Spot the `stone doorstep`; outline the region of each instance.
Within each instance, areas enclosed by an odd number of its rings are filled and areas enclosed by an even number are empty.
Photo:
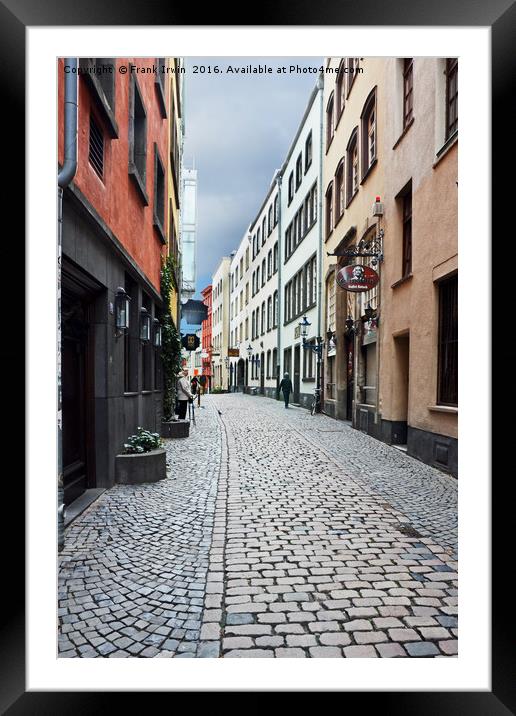
[[[73,502],[65,507],[64,526],[66,528],[81,514],[103,494],[106,490],[106,488],[90,488],[83,493]]]

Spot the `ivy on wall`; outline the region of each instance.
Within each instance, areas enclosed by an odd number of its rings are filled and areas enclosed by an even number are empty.
[[[175,278],[175,259],[168,255],[162,262],[161,275],[161,293],[164,305],[162,319],[162,355],[164,379],[163,418],[166,422],[173,417],[175,398],[175,388],[176,380],[181,368],[181,342],[179,333],[173,321],[170,309],[170,296],[172,289],[177,289]]]

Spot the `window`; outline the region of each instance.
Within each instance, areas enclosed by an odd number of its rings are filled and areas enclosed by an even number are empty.
[[[404,58],[403,77],[403,128],[406,128],[413,118],[413,58]]]
[[[240,279],[238,280],[241,280],[243,275],[243,263],[244,259],[243,255],[240,259],[239,268],[239,275]]]
[[[292,171],[289,176],[288,185],[288,205],[289,203],[289,206],[293,199],[294,193],[294,176]]]
[[[274,348],[272,352],[272,377],[275,378],[277,377],[277,348]]]
[[[248,305],[249,301],[249,282],[246,283],[245,294],[245,305]]]
[[[327,331],[336,331],[336,290],[335,271],[330,276],[327,281]]]
[[[458,130],[458,58],[446,59],[446,140]]]
[[[311,218],[311,223],[315,223],[317,219],[317,184],[314,184],[311,191],[311,209],[312,213]]]
[[[347,58],[347,84],[348,82],[347,91],[348,96],[357,75],[359,66],[359,58]]]
[[[347,189],[346,194],[347,204],[349,204],[357,192],[358,188],[358,129],[356,128],[352,134],[347,149]]]
[[[314,351],[308,348],[304,350],[303,357],[303,379],[314,379]],[[313,339],[307,342],[310,346],[311,345],[315,346],[315,342]]]
[[[259,292],[258,291],[260,280],[260,266],[258,266],[256,270],[256,288],[255,292]]]
[[[440,282],[438,286],[439,290],[439,317],[438,348],[438,387],[437,402],[441,405],[458,406],[458,304],[457,300],[458,279],[456,275]]]
[[[314,256],[311,260],[311,277],[312,281],[310,297],[310,302],[315,304],[317,295],[317,274],[316,257]]]
[[[138,84],[135,76],[131,75],[129,90],[129,160],[128,171],[136,187],[145,206],[149,204],[146,190],[147,135],[147,121],[146,114]]]
[[[296,164],[296,192],[299,187],[300,187],[302,180],[303,173],[302,160],[302,153],[300,153],[297,159]]]
[[[265,244],[266,240],[266,217],[263,217],[262,226],[262,235],[261,246],[263,246]]]
[[[92,114],[90,114],[89,148],[89,161],[92,167],[101,180],[103,179],[104,157],[104,138],[102,130]]]
[[[273,327],[272,318],[272,297],[269,297],[267,303],[267,330],[269,331]]]
[[[412,187],[410,183],[408,187],[400,197],[402,208],[402,278],[406,277],[411,273],[412,267]]]
[[[266,376],[268,380],[271,376],[270,372],[271,364],[271,350],[268,350],[267,353],[267,359]]]
[[[90,91],[90,96],[99,120],[103,122],[104,128],[110,138],[118,138],[119,134],[118,126],[115,117],[115,92],[116,58],[79,58],[79,69]]]
[[[275,242],[273,249],[273,273],[276,273],[278,269],[278,242]]]
[[[292,252],[292,225],[290,225],[287,229],[285,235],[285,260],[289,257]]]
[[[266,306],[265,301],[262,302],[261,311],[261,334],[263,335],[265,332],[266,309]]]
[[[344,160],[340,160],[335,177],[335,226],[338,222],[344,213]]]
[[[94,62],[96,70],[95,76],[98,81],[103,92],[106,100],[113,114],[115,110],[115,72],[116,62],[114,58],[95,58]]]
[[[266,259],[264,258],[262,262],[262,277],[261,284],[262,288],[265,284],[266,280]]]
[[[273,216],[272,211],[273,213],[273,208],[272,204],[271,204],[268,211],[268,234],[269,236],[273,229]]]
[[[167,243],[164,230],[165,222],[165,174],[164,167],[158,152],[157,144],[154,142],[154,157],[155,161],[154,184],[154,202],[153,223],[163,243]]]
[[[310,131],[306,140],[305,145],[305,173],[307,172],[312,163],[312,132]]]
[[[326,113],[326,148],[328,149],[332,141],[334,133],[334,95],[333,92],[330,96],[327,106]]]
[[[267,266],[267,276],[268,280],[271,277],[272,273],[272,249],[268,251]]]
[[[273,295],[273,327],[277,327],[278,323],[278,291],[276,290]]]
[[[274,226],[276,226],[278,222],[279,218],[279,197],[277,194],[274,200]]]
[[[326,191],[325,204],[326,209],[325,216],[325,225],[326,239],[328,239],[333,229],[333,182],[331,182]]]
[[[245,320],[245,340],[247,341],[249,337],[249,320],[247,317]]]
[[[364,178],[376,159],[376,89],[374,89],[366,101],[361,117],[362,127],[361,137],[362,139],[362,177]]]
[[[345,95],[346,91],[345,84],[344,60],[342,59],[338,69],[338,73],[336,83],[336,93],[337,97],[336,104],[336,117],[337,123],[344,109],[345,103]]]
[[[247,246],[245,254],[245,270],[247,271],[249,267],[249,249]]]

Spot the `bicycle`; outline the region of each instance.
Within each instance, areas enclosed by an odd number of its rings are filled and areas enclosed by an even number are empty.
[[[321,389],[319,388],[315,388],[314,395],[310,410],[310,414],[313,416],[316,412],[320,412],[321,404]]]

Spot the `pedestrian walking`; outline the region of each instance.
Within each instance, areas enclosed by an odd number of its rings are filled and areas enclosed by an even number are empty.
[[[282,381],[280,382],[279,389],[281,391],[283,391],[283,395],[285,404],[285,408],[289,408],[289,396],[293,389],[291,379],[290,381],[289,373],[285,371]]]
[[[178,418],[184,420],[186,416],[187,406],[189,401],[193,401],[194,396],[191,390],[190,382],[188,378],[188,370],[183,370],[181,374],[178,376],[176,393],[178,405]]]

